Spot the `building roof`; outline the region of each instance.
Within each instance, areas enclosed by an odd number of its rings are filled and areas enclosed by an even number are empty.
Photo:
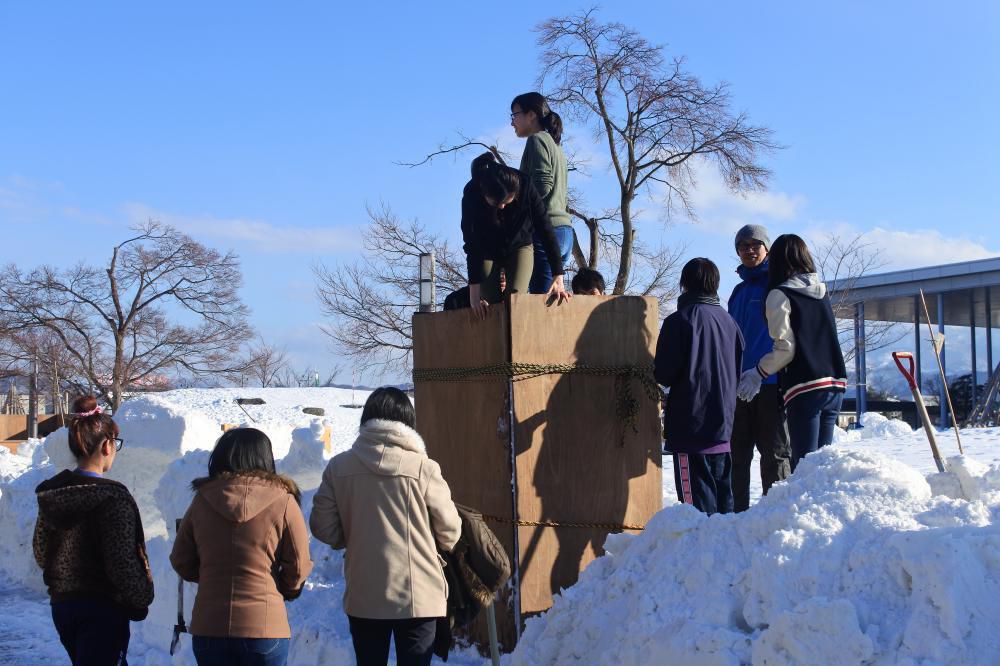
[[[932,323],[938,323],[938,294],[942,294],[945,325],[970,326],[974,313],[976,326],[984,326],[986,321],[986,305],[988,292],[991,308],[990,318],[992,327],[1000,326],[1000,257],[986,259],[869,275],[832,281],[827,284],[831,297],[837,305],[837,314],[841,317],[853,317],[855,304],[863,301],[865,305],[865,319],[869,321],[913,322],[915,309],[919,307],[919,293],[923,289]]]

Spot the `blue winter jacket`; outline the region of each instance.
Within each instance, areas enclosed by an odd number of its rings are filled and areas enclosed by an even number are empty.
[[[742,371],[754,368],[763,356],[771,351],[773,343],[769,333],[765,313],[765,302],[767,290],[768,262],[766,259],[761,265],[754,268],[747,268],[742,265],[738,267],[737,272],[742,280],[733,290],[728,302],[728,311],[739,327],[745,342],[745,349],[742,365]],[[763,383],[772,384],[777,383],[777,375],[772,375],[765,379]]]
[[[717,298],[696,295],[689,292],[678,298],[678,310],[665,319],[657,343],[654,374],[658,383],[670,389],[664,415],[664,435],[668,449],[675,453],[697,453],[730,440],[736,403],[736,390],[740,374],[743,340],[737,325],[720,305]]]

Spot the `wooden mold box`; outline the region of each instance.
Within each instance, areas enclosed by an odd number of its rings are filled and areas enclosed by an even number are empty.
[[[498,596],[496,611],[499,636],[505,651],[513,649],[526,616],[549,609],[554,593],[573,584],[589,562],[603,553],[603,542],[614,525],[643,525],[662,505],[661,472],[661,431],[658,406],[636,378],[625,381],[638,406],[634,430],[620,419],[618,408],[621,387],[613,375],[558,373],[513,380],[506,376],[482,376],[457,382],[423,377],[429,371],[454,368],[480,368],[504,363],[559,364],[649,368],[650,377],[659,325],[656,300],[642,297],[577,297],[559,306],[547,306],[543,296],[512,295],[506,303],[491,307],[486,320],[477,320],[470,309],[413,316],[416,424],[431,457],[439,463],[456,501],[480,510],[506,548],[514,570],[511,585]],[[480,646],[486,645],[485,621],[481,619],[470,633]],[[517,521],[590,525],[585,527],[517,525]]]

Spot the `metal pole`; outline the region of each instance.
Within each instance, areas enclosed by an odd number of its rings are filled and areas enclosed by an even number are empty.
[[[855,304],[855,359],[856,381],[856,428],[863,428],[863,417],[866,410],[867,385],[866,378],[866,346],[864,301]]]
[[[500,666],[500,658],[496,624],[494,603],[492,602],[487,605],[486,610],[490,644],[492,666]]]
[[[920,327],[921,323],[920,318],[921,305],[919,296],[914,296],[914,343],[915,347],[914,351],[915,363],[915,380],[918,387],[922,387],[921,356],[921,337]]]
[[[938,353],[940,363],[941,377],[942,384],[939,389],[939,403],[940,407],[939,416],[939,426],[943,428],[947,428],[949,423],[948,416],[948,405],[946,363],[944,309],[944,292],[936,294],[939,342]]]
[[[971,350],[971,389],[969,409],[969,414],[977,402],[977,386],[978,382],[977,371],[976,326],[975,294],[974,289],[970,291],[970,328]]]
[[[30,381],[29,404],[28,427],[28,437],[33,438],[38,438],[38,364],[37,355],[34,356]]]
[[[992,322],[991,293],[991,287],[987,286],[985,289],[985,320],[986,348],[988,372],[986,376],[991,377],[994,371],[993,360],[992,332],[993,330]]]

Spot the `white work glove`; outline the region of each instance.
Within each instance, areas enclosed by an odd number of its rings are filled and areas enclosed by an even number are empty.
[[[741,400],[748,402],[752,400],[759,392],[761,384],[763,379],[756,368],[751,368],[742,373],[737,389],[737,397]]]

